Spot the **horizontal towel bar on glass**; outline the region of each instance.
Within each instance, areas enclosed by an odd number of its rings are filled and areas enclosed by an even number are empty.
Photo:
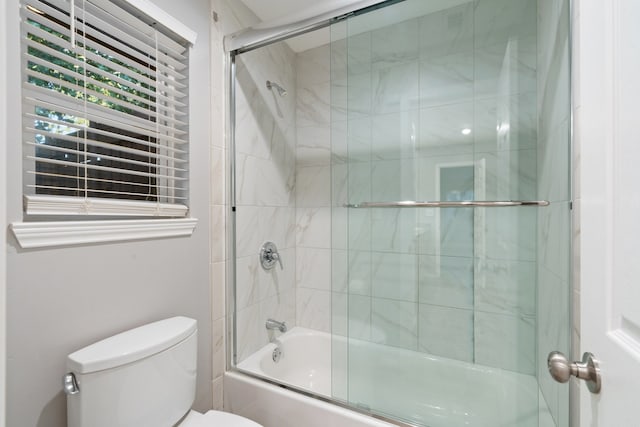
[[[391,202],[364,202],[353,204],[345,204],[344,207],[351,208],[453,208],[476,207],[509,207],[528,206],[541,207],[550,205],[548,201],[393,201]]]

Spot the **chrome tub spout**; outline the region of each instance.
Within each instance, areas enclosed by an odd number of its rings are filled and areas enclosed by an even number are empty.
[[[287,327],[284,321],[282,322],[277,321],[273,319],[268,319],[265,324],[266,328],[266,329],[271,330],[277,329],[281,332],[284,333],[287,331]]]

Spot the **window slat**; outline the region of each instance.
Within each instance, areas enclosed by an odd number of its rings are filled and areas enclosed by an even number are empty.
[[[130,123],[132,132],[138,132],[147,134],[150,136],[157,136],[159,132],[170,132],[178,136],[185,135],[187,131],[168,126],[161,123],[165,118],[161,115],[160,123],[151,121],[102,106],[93,103],[89,103],[85,106],[83,102],[79,102],[70,97],[67,100],[75,101],[78,108],[86,107],[86,113],[82,110],[73,110],[64,106],[61,102],[55,104],[46,100],[51,98],[46,95],[54,96],[58,102],[66,99],[59,96],[55,97],[55,91],[38,87],[29,83],[25,83],[23,87],[27,93],[31,90],[37,98],[28,97],[27,102],[32,100],[35,107],[43,107],[54,110],[63,109],[70,112],[72,115],[80,117],[85,116],[88,120],[104,123],[108,121],[113,124],[113,127],[118,127],[119,122],[123,126]],[[175,138],[175,142],[187,142],[179,138]]]
[[[67,141],[80,144],[86,143],[89,146],[99,147],[107,149],[116,150],[135,155],[152,157],[159,160],[170,160],[177,163],[187,163],[187,160],[178,157],[174,155],[163,155],[153,152],[140,150],[102,141],[97,141],[91,137],[86,139],[78,136],[74,136],[41,130],[33,128],[26,128],[25,132],[32,135],[39,135]],[[156,144],[143,144],[151,149],[155,150],[159,147],[164,150],[169,149]],[[140,144],[140,142],[126,140],[136,144]],[[91,129],[90,132],[94,133],[97,129]],[[171,151],[173,152],[180,151],[172,148]],[[121,136],[119,140],[124,140]],[[34,142],[30,142],[28,143],[38,144]]]
[[[156,133],[152,130],[150,131],[133,126],[128,125],[105,117],[89,114],[83,116],[94,122],[105,126],[111,128],[117,129],[119,124],[119,128],[131,133],[127,134],[130,138],[132,134],[139,135],[137,139],[140,141],[139,137],[146,137],[155,139],[160,142],[164,141],[181,146],[187,145],[187,140],[173,137]],[[42,108],[75,117],[83,117],[82,111],[71,109],[61,105],[52,104],[44,101],[38,101],[31,98],[27,104],[31,107],[31,111],[37,108]],[[100,133],[104,136],[118,138],[122,133],[111,132],[93,127],[91,131]],[[156,145],[165,149],[171,149],[171,146],[157,142]],[[37,120],[50,121],[55,119],[38,116],[43,118]],[[73,125],[63,121],[54,121],[59,124]],[[28,116],[34,113],[26,113],[24,114]],[[185,150],[179,151],[175,152],[185,153]]]
[[[110,73],[106,73],[102,70],[90,64],[84,64],[70,56],[66,56],[56,50],[29,40],[27,43],[31,47],[44,53],[47,53],[54,57],[54,60],[63,62],[65,65],[59,63],[53,64],[32,54],[25,54],[25,59],[30,62],[53,69],[59,68],[65,71],[65,74],[73,74],[84,80],[84,73],[72,70],[64,65],[81,68],[83,65],[94,74],[97,78],[90,78],[90,82],[110,90],[114,90],[127,96],[137,98],[144,102],[155,104],[155,98],[160,98],[160,102],[170,107],[174,105],[174,110],[179,116],[184,114],[179,109],[187,106],[176,98],[181,98],[186,96],[186,94],[174,90],[166,91],[166,86],[162,86],[162,92],[156,92],[150,91],[143,86],[134,82],[128,81],[116,74]],[[139,95],[127,91],[110,85],[96,83],[100,77],[136,91]],[[166,96],[164,92],[170,93],[171,96]]]
[[[41,52],[50,54],[54,61],[60,61],[53,63],[39,57],[34,53],[25,55],[28,63],[38,65],[58,74],[58,78],[68,84],[74,84],[67,79],[63,79],[62,76],[76,80],[75,86],[85,91],[85,78],[87,83],[109,91],[114,92],[131,99],[131,101],[124,100],[92,89],[87,89],[92,93],[98,96],[105,96],[110,99],[114,99],[120,102],[126,102],[128,106],[134,107],[138,110],[147,113],[149,108],[157,108],[160,104],[169,114],[174,114],[179,116],[185,114],[171,105],[164,105],[155,101],[156,93],[141,92],[148,96],[148,98],[127,91],[122,89],[99,81],[100,77],[109,83],[115,75],[107,74],[95,74],[92,76],[87,76],[82,72],[68,68],[70,66],[80,68],[83,64],[70,57],[68,62],[66,58],[61,58],[57,56],[59,52],[46,46],[40,45],[36,43],[28,42],[27,45]],[[52,76],[42,75],[42,71],[35,69],[30,69],[31,76],[38,79],[44,79]],[[136,100],[141,103],[146,104],[148,108],[141,108],[136,106]],[[138,93],[138,87],[131,88]],[[166,98],[160,91],[159,96]]]
[[[141,108],[147,112],[152,108],[154,108],[156,103],[155,99],[146,99],[137,95],[107,84],[102,83],[95,79],[89,78],[88,83],[94,86],[116,94],[122,96],[117,97],[94,89],[90,89],[86,92],[99,96],[105,96],[109,101],[123,103],[127,106],[138,111],[141,109],[137,104],[146,104],[146,108]],[[65,78],[73,78],[80,84],[73,84],[74,88],[81,91],[85,91],[84,74],[73,71],[63,67],[59,69],[47,67],[56,67],[37,57],[29,56],[25,59],[30,63],[42,66],[59,75],[60,84],[72,84]],[[37,79],[41,79],[45,80],[51,76],[40,70],[35,70],[28,75]],[[123,96],[129,99],[122,99]]]
[[[154,76],[156,71],[142,68],[136,69],[127,68],[115,62],[109,61],[89,50],[85,51],[81,48],[77,49],[90,60],[102,66],[113,70],[112,74],[94,65],[76,59],[73,52],[64,46],[65,40],[55,36],[48,32],[32,25],[24,31],[23,37],[30,33],[53,45],[58,46],[59,50],[33,40],[26,41],[30,47],[42,51],[70,64],[82,68],[83,66],[97,74],[104,74],[124,85],[130,87],[134,86],[139,92],[144,93],[151,97],[159,95],[155,91],[145,88],[142,84],[152,87],[156,87],[156,81],[145,75],[143,71],[148,71]],[[174,79],[163,79],[161,75],[162,91],[168,93],[170,97],[158,92],[165,102],[172,102],[181,107],[186,106],[175,99],[186,97],[186,86]],[[47,25],[61,31],[66,30],[54,24]],[[125,80],[121,75],[128,76],[136,81]],[[77,40],[83,38],[78,35]],[[27,57],[34,57],[30,53]]]
[[[127,181],[123,181],[103,179],[88,177],[79,178],[74,175],[69,175],[49,173],[30,171],[27,172],[30,174],[55,178],[60,178],[72,180],[75,179],[80,179],[93,182],[111,183],[120,184],[132,184]],[[162,185],[154,184],[140,183],[136,183],[131,185],[133,185],[141,187],[160,188],[177,192],[182,192],[187,191],[180,187],[174,187]],[[68,189],[68,187],[51,187],[53,188]],[[38,185],[29,185],[35,187]],[[144,194],[143,192],[138,194]]]
[[[178,176],[158,174],[154,173],[147,173],[138,171],[108,167],[92,164],[79,164],[74,162],[30,156],[26,156],[27,159],[36,160],[41,163],[54,164],[69,167],[98,170],[112,172],[120,174],[131,175],[154,178],[163,178],[178,181],[186,181],[188,178]]]
[[[89,193],[101,193],[106,195],[135,196],[141,197],[146,195],[143,193],[130,192],[96,189],[90,188],[82,190],[74,189],[75,188],[62,187],[42,185],[28,185],[28,187],[33,188],[38,188],[51,190],[66,191],[81,191]],[[186,200],[186,197],[174,196],[162,196],[165,198],[173,200]]]
[[[84,84],[73,83],[67,80],[59,78],[55,80],[49,78],[50,82],[60,85],[62,88],[71,89],[77,92],[85,93],[96,98],[95,101],[86,100],[87,102],[99,108],[107,108],[113,110],[116,115],[126,114],[134,121],[153,122],[163,123],[158,125],[163,130],[169,130],[183,134],[187,132],[176,130],[174,126],[167,126],[164,123],[171,123],[177,126],[187,126],[187,123],[173,118],[163,112],[170,114],[172,113],[171,109],[162,110],[158,112],[140,107],[134,104],[110,96],[99,91],[87,88]],[[35,79],[47,80],[48,75],[30,71],[26,73],[26,77],[31,77]],[[126,112],[121,111],[118,107],[125,110],[130,110]],[[26,83],[36,86],[34,83]],[[47,90],[57,90],[55,88]],[[151,103],[155,107],[156,103]],[[78,101],[83,103],[83,100]],[[132,114],[136,112],[139,114]]]
[[[111,156],[107,154],[102,154],[91,152],[92,151],[77,150],[50,145],[35,143],[28,140],[25,144],[44,149],[62,153],[91,158],[86,160],[83,162],[74,162],[79,167],[83,167],[85,162],[92,161],[96,159],[116,161],[127,165],[135,165],[174,172],[179,172],[183,173],[188,171],[185,169],[163,165],[161,167],[157,164],[151,164],[148,162],[143,162],[131,159],[127,159],[120,157]],[[124,168],[115,168],[126,172],[130,171],[130,169]]]
[[[94,133],[112,139],[125,141],[148,147],[151,149],[161,149],[171,151],[170,158],[179,159],[184,156],[187,152],[173,146],[152,142],[147,139],[136,138],[131,136],[99,129],[94,127],[90,129],[90,133]],[[60,120],[53,119],[49,117],[41,116],[27,112],[24,116],[40,122],[44,122],[48,124],[63,126],[79,131],[85,127]],[[36,134],[49,135],[53,137],[59,137],[63,136],[62,134],[32,127],[26,127],[25,132],[32,134]],[[78,138],[65,134],[64,137],[69,138]],[[95,140],[88,138],[89,143]]]

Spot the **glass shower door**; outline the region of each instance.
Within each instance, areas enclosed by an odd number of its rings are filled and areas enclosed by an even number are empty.
[[[331,30],[332,252],[332,380],[333,396],[363,410],[408,423],[427,426],[518,426],[563,425],[558,409],[569,393],[540,386],[538,281],[538,222],[547,217],[538,213],[548,206],[466,207],[461,201],[536,202],[539,196],[540,155],[546,153],[538,144],[537,2],[528,0],[431,2],[407,0],[334,24]],[[558,255],[568,270],[569,248]],[[554,211],[568,218],[567,202]],[[440,206],[413,204],[406,202],[438,202]],[[568,337],[558,345],[568,347]],[[568,181],[557,184],[568,189]],[[556,309],[568,311],[561,303]]]

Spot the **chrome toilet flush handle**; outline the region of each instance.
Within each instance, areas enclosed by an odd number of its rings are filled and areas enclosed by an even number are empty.
[[[66,395],[73,395],[78,394],[80,390],[75,376],[73,373],[68,373],[63,376],[63,389]]]
[[[275,267],[276,262],[278,262],[282,271],[283,267],[282,261],[280,255],[276,246],[273,242],[265,242],[262,247],[260,251],[260,258],[262,267],[266,270],[270,270]]]

